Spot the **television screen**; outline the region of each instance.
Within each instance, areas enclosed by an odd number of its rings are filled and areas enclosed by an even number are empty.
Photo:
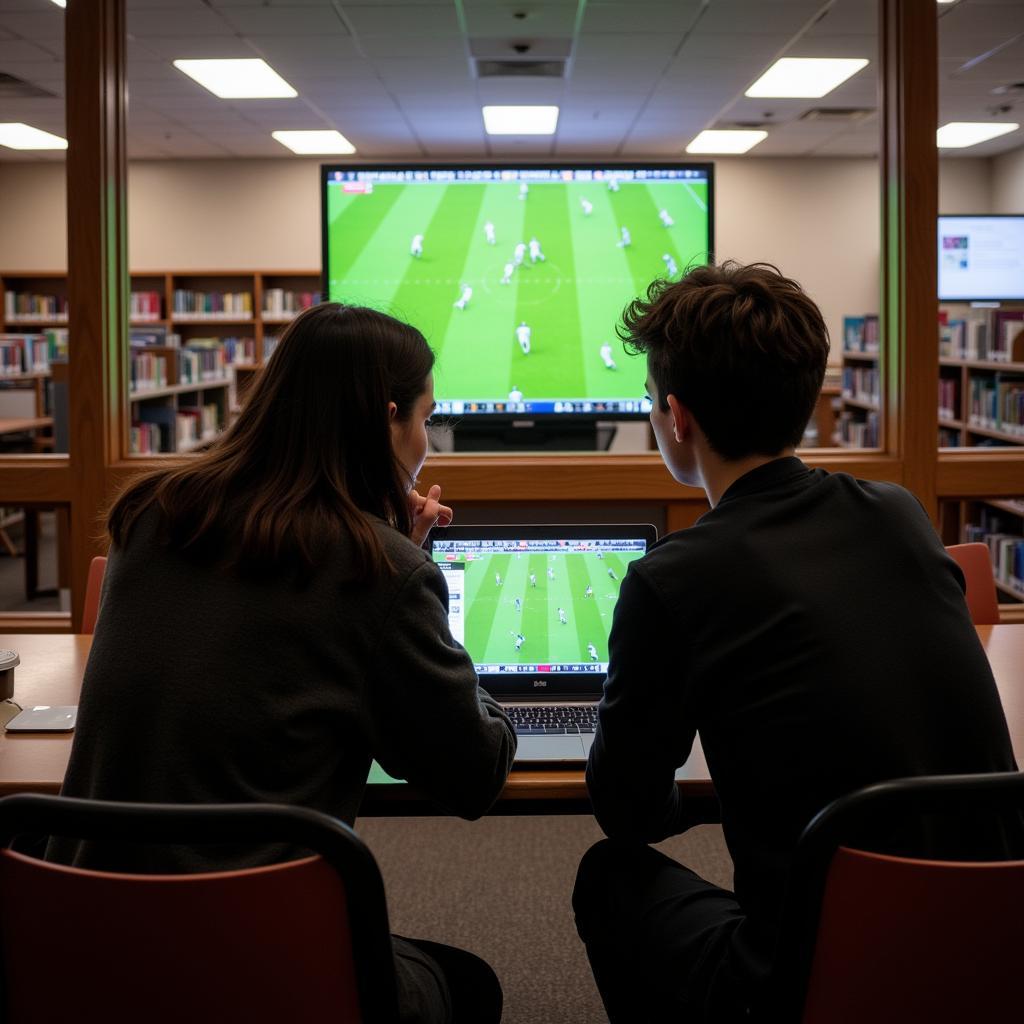
[[[324,292],[330,300],[376,307],[420,328],[437,354],[434,389],[440,415],[460,419],[494,417],[625,419],[647,415],[644,360],[626,355],[614,329],[625,306],[657,277],[679,277],[689,265],[707,262],[712,248],[713,178],[709,163],[640,167],[322,167]]]
[[[1024,215],[945,215],[938,218],[938,288],[940,301],[1024,300]]]

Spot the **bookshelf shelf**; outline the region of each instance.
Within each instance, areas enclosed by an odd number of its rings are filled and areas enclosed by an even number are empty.
[[[148,388],[129,390],[129,400],[133,403],[155,398],[161,398],[200,391],[217,390],[229,387],[230,382],[227,378],[222,380],[163,386],[155,388]]]
[[[879,408],[879,404],[877,400],[870,401],[851,397],[843,396],[842,401],[844,405],[855,408],[877,412]]]
[[[1019,611],[1024,601],[1024,588],[1020,585],[1024,579],[1024,496],[1008,498],[980,498],[944,501],[940,509],[940,520],[943,539],[945,544],[980,542],[988,547],[993,569],[993,575],[1001,604],[1011,606]]]
[[[851,350],[844,350],[842,354],[844,359],[856,361],[872,362],[877,362],[880,354],[876,351],[870,352]]]
[[[989,438],[1006,441],[1015,444],[1024,444],[1024,435],[1010,433],[983,427],[967,424],[965,428],[967,433]]]

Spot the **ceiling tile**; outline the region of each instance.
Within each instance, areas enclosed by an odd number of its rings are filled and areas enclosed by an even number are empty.
[[[434,58],[466,62],[468,58],[464,37],[456,35],[404,35],[395,34],[386,36],[359,36],[359,46],[363,53],[370,58]]]
[[[454,4],[443,7],[434,8],[424,5],[411,6],[395,5],[358,5],[344,4],[342,10],[354,34],[361,36],[401,34],[406,35],[421,34],[425,35],[452,34],[458,35],[460,31]]]
[[[653,27],[657,27],[661,33],[669,35],[680,35],[692,26],[700,10],[698,0],[679,0],[671,3],[596,2],[588,4],[585,10],[582,28],[583,33],[633,33],[650,34]]]
[[[234,30],[221,15],[206,7],[190,7],[184,10],[176,8],[156,8],[134,9],[128,12],[127,32],[140,38],[165,37],[230,35]]]
[[[52,39],[64,39],[64,14],[59,8],[47,2],[45,6],[38,1],[31,12],[17,13],[0,12],[0,26],[25,39],[33,40]]]
[[[176,59],[230,58],[253,58],[259,56],[247,42],[233,35],[189,36],[146,37],[143,41],[147,49],[158,57],[170,61]]]
[[[518,5],[506,6],[488,5],[484,6],[464,4],[468,31],[471,36],[498,37],[527,40],[554,37],[567,37],[573,34],[578,5],[571,3],[555,5],[523,5],[522,9]],[[514,13],[523,9],[528,16],[521,19],[514,17]]]
[[[234,8],[224,11],[222,16],[227,23],[243,35],[349,35],[343,21],[334,8],[328,5],[267,8]]]
[[[6,69],[8,64],[39,62],[47,60],[50,56],[45,49],[25,41],[16,39],[12,40],[0,40],[0,68]]]

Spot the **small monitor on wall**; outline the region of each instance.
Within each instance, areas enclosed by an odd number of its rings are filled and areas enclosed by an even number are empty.
[[[457,423],[523,420],[553,422],[642,418],[649,413],[643,360],[626,354],[614,330],[625,306],[659,277],[678,278],[690,265],[707,263],[713,248],[713,169],[711,164],[621,165],[322,167],[324,291],[328,299],[378,308],[418,326],[436,353],[435,390],[439,414]]]
[[[1024,301],[1024,215],[943,215],[938,218],[938,289],[940,301]]]

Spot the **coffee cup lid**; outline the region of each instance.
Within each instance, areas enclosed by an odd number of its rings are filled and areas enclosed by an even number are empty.
[[[18,653],[12,650],[0,650],[0,671],[5,671],[13,668],[20,664],[20,659]]]

